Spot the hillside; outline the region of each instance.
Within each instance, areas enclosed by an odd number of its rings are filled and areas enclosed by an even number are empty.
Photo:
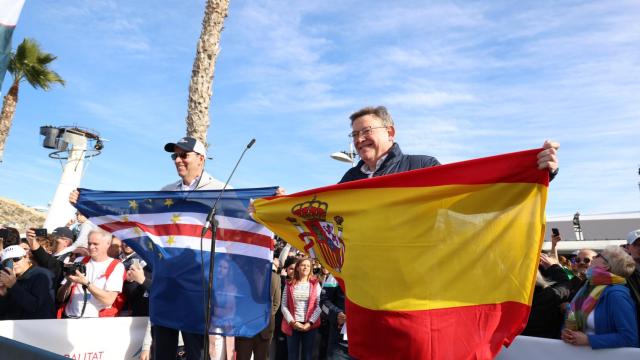
[[[28,227],[42,227],[46,218],[46,213],[41,212],[16,202],[12,200],[0,197],[0,224],[10,226],[16,227],[22,235]]]

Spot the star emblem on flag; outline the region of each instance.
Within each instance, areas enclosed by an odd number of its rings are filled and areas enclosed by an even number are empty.
[[[134,210],[137,210],[138,209],[138,205],[136,201],[137,200],[130,200],[128,201],[129,203],[129,207]]]
[[[122,222],[129,222],[129,220],[128,215],[123,215],[121,218]]]
[[[176,243],[175,242],[174,236],[169,236],[167,240],[167,244],[171,246]]]
[[[170,206],[174,204],[174,203],[172,199],[165,199],[164,204],[165,205],[168,207],[172,207]]]
[[[175,225],[176,224],[180,222],[180,214],[173,214],[172,217],[172,221]]]

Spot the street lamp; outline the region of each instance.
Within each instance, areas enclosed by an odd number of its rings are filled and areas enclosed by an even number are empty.
[[[356,162],[356,160],[357,154],[353,148],[353,144],[351,142],[350,144],[350,150],[348,151],[341,151],[330,154],[330,157],[335,160],[343,162],[350,163],[354,166]]]
[[[579,216],[580,218],[580,214],[581,213],[577,212],[574,215],[573,220],[572,220],[574,232],[576,236],[576,240],[584,240],[583,233],[582,231]]]

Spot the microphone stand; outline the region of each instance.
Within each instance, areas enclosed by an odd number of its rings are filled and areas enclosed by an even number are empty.
[[[215,259],[215,247],[218,222],[215,218],[217,210],[217,204],[221,198],[244,155],[248,149],[252,147],[256,140],[254,137],[247,145],[241,154],[218,196],[214,202],[210,211],[207,217],[201,233],[201,240],[204,236],[210,227],[212,231],[212,238],[211,240],[210,255],[208,285],[206,296],[205,313],[205,329],[203,353],[203,359],[209,359],[209,330],[211,323],[212,294],[213,290],[213,279]]]

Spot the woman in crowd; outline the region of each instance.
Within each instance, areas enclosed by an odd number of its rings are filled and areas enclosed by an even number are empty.
[[[281,309],[283,315],[282,326],[282,330],[287,336],[288,360],[296,360],[300,358],[299,353],[302,349],[302,359],[310,360],[312,356],[317,329],[320,325],[320,316],[321,310],[319,305],[320,301],[321,289],[320,285],[317,279],[312,276],[312,264],[310,258],[301,258],[296,262],[293,279],[287,282],[282,296]]]
[[[20,245],[13,245],[4,249],[0,258],[2,266],[0,270],[0,320],[48,319],[55,318],[55,312],[53,286],[53,275],[46,269],[33,265],[25,250]]]
[[[628,289],[624,286],[626,278],[632,274],[635,268],[634,259],[621,248],[616,246],[609,246],[593,258],[586,274],[587,281],[575,296],[570,305],[561,338],[567,343],[578,346],[584,346],[588,345],[595,349],[625,347],[638,347],[638,327],[635,317],[636,310]]]
[[[570,286],[569,279],[565,272],[559,264],[557,259],[542,253],[540,257],[540,266],[538,270],[531,309],[527,325],[522,335],[555,339],[559,339],[564,318],[561,304],[570,300]]]

